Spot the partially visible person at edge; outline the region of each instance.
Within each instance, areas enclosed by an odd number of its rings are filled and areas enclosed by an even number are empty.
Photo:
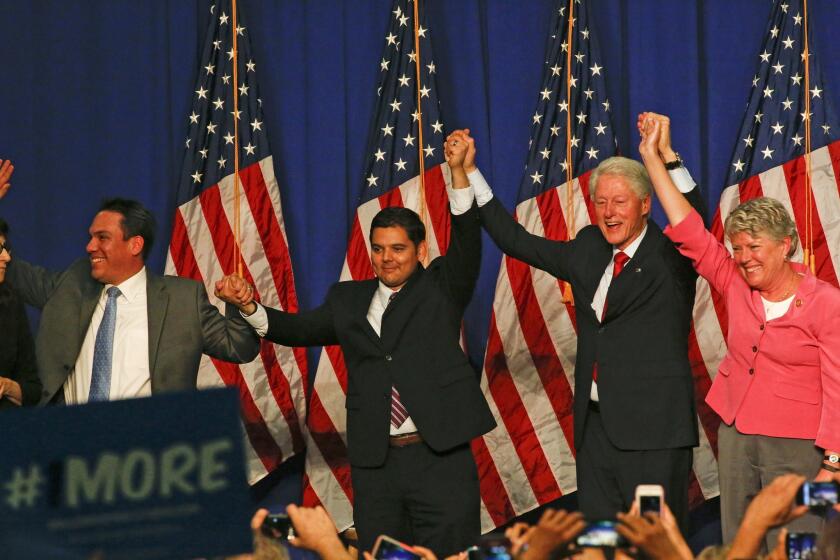
[[[691,258],[696,269],[725,300],[728,320],[727,354],[705,400],[723,420],[718,435],[722,527],[724,542],[733,540],[752,496],[779,475],[795,472],[809,479],[830,480],[840,464],[840,290],[814,276],[805,265],[790,261],[798,246],[797,228],[782,203],[763,196],[740,204],[726,219],[724,231],[732,247],[732,254],[705,228],[702,220],[674,185],[655,150],[662,130],[660,122],[643,112],[638,123],[642,138],[639,150],[671,226],[664,231],[684,255]],[[822,523],[820,517],[811,514],[791,523],[791,531],[816,531]],[[770,533],[764,546],[771,550],[776,536]]]
[[[4,220],[0,218],[0,323],[3,333],[0,337],[0,409],[12,408],[23,405],[30,406],[38,403],[42,387],[37,371],[34,343],[23,304],[5,278],[6,268],[12,257],[8,239],[8,226]],[[0,169],[0,189],[8,177],[5,172],[9,167],[7,161]]]

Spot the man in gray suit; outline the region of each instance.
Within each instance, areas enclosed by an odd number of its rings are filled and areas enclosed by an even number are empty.
[[[153,242],[155,225],[153,215],[138,202],[125,199],[112,199],[104,202],[90,226],[90,240],[87,246],[88,259],[79,259],[63,272],[48,271],[17,258],[7,271],[8,278],[26,303],[43,310],[36,344],[36,351],[43,388],[41,403],[79,404],[95,400],[109,400],[144,396],[154,393],[195,388],[199,361],[203,353],[221,360],[242,363],[253,360],[259,352],[259,340],[233,306],[227,306],[225,318],[209,301],[204,286],[193,280],[169,276],[160,277],[146,270],[145,261]],[[0,199],[8,188],[0,179]]]

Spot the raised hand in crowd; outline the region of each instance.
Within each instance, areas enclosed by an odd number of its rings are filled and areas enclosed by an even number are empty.
[[[694,557],[679,531],[672,515],[667,511],[671,518],[670,530],[665,519],[665,512],[663,507],[663,516],[652,513],[646,513],[643,517],[633,513],[619,513],[618,518],[621,522],[615,529],[634,546],[645,553],[647,557],[653,560],[690,560]]]
[[[323,560],[353,560],[350,554],[340,541],[335,524],[323,507],[319,506],[314,508],[300,507],[293,504],[286,508],[295,530],[295,537],[289,540],[290,544],[299,548],[303,548],[316,552]]]
[[[535,527],[523,522],[517,522],[505,530],[505,537],[510,541],[510,549],[511,555],[515,556],[519,554],[527,544],[535,529]]]
[[[11,186],[10,179],[14,170],[14,167],[10,160],[5,160],[0,159],[0,199],[3,198]]]
[[[570,513],[563,510],[557,510],[547,509],[534,527],[527,540],[528,547],[520,556],[520,560],[541,560],[549,558],[552,552],[559,548],[568,546],[583,530],[587,526],[580,511]]]
[[[808,510],[807,506],[795,506],[794,501],[797,491],[805,481],[805,477],[794,474],[787,474],[778,477],[759,492],[749,505],[742,521],[735,539],[729,552],[728,559],[747,558],[754,557],[759,551],[766,532],[773,527],[784,524],[805,514]]]
[[[225,302],[236,306],[246,315],[252,314],[256,309],[256,305],[254,302],[254,296],[253,287],[241,277],[235,274],[231,274],[224,277],[216,282],[214,295]]]

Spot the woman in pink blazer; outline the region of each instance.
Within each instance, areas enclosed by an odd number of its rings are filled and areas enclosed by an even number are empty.
[[[673,184],[655,149],[661,133],[661,116],[645,113],[638,118],[641,135],[640,153],[671,225],[664,232],[684,255],[692,259],[695,268],[725,300],[728,320],[727,352],[705,400],[723,420],[718,435],[721,508],[724,543],[733,540],[747,506],[757,492],[781,474],[794,472],[816,480],[830,480],[840,467],[840,289],[814,277],[806,266],[789,261],[797,248],[798,238],[795,225],[782,203],[762,196],[739,205],[725,220],[725,231],[733,249],[733,255],[705,228],[701,218]],[[820,519],[810,515],[791,524],[793,530],[819,529]]]

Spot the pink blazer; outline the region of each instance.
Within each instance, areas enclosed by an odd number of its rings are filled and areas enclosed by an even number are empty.
[[[747,285],[726,248],[705,228],[699,215],[694,211],[676,226],[666,228],[665,233],[683,254],[692,260],[696,269],[725,300],[728,323],[727,352],[705,400],[728,425],[733,423],[741,433],[814,440],[819,448],[840,450],[840,290],[813,276],[807,268],[797,263],[792,264],[804,277],[786,314],[774,320],[766,321],[760,296]]]

